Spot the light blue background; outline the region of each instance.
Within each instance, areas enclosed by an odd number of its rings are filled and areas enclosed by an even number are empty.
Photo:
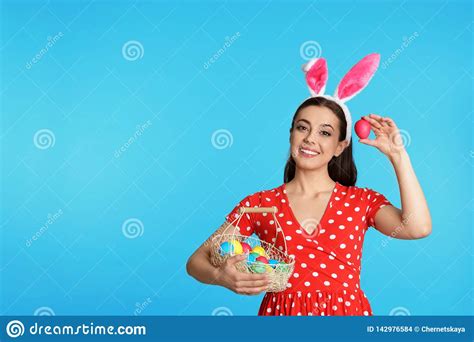
[[[1,79],[2,210],[1,215],[1,314],[31,314],[44,307],[58,315],[90,314],[105,315],[211,315],[215,309],[237,315],[256,315],[261,298],[238,296],[225,289],[200,284],[185,273],[186,258],[223,222],[225,215],[247,194],[281,185],[288,148],[288,131],[294,110],[308,95],[300,67],[305,61],[299,49],[307,41],[317,41],[329,63],[328,92],[332,92],[346,71],[368,52],[381,52],[383,64],[416,31],[418,35],[395,59],[379,70],[367,89],[349,103],[354,119],[371,112],[391,117],[404,132],[410,157],[429,204],[433,220],[433,233],[428,238],[414,241],[391,240],[372,229],[367,234],[363,258],[362,285],[377,315],[388,315],[394,308],[415,315],[472,315],[472,171],[474,154],[472,144],[472,8],[468,1],[381,3],[282,1],[177,3],[170,2],[40,1],[8,1],[1,4]],[[359,173],[358,185],[374,188],[400,207],[398,186],[391,164],[377,149],[354,142],[355,158]],[[137,218],[144,224],[141,237],[126,239],[121,226],[128,218]],[[143,57],[131,62],[122,56],[122,46],[133,39],[142,43]],[[210,141],[214,132],[224,128],[232,134],[232,146],[217,150]],[[54,147],[37,149],[32,137],[42,128],[54,133]],[[63,35],[29,70],[25,65],[60,31]],[[63,213],[30,247],[25,244],[59,209]],[[151,124],[117,159],[115,152],[149,119]],[[207,69],[203,65],[238,31],[239,37]]]

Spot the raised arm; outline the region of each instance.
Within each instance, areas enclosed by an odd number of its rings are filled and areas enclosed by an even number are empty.
[[[431,233],[432,227],[431,217],[425,196],[419,183],[407,152],[405,148],[397,127],[395,123],[392,119],[386,117],[384,118],[374,114],[364,117],[370,124],[376,135],[376,140],[362,139],[358,141],[376,147],[388,157],[394,168],[398,182],[402,207],[401,209],[391,206],[386,206],[378,210],[375,216],[375,228],[384,234],[399,239],[417,239],[426,237]]]

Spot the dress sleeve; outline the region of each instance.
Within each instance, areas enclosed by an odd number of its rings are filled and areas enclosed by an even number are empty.
[[[260,196],[258,192],[247,196],[240,201],[225,218],[227,222],[232,224],[237,227],[241,235],[248,236],[252,235],[255,230],[255,225],[254,214],[248,213],[243,214],[237,226],[237,222],[239,218],[239,211],[240,207],[256,207],[260,206]]]
[[[375,227],[375,216],[379,209],[383,207],[389,205],[393,205],[384,195],[373,190],[368,188],[366,188],[367,191],[365,192],[366,196],[365,198],[367,202],[367,210],[366,217],[368,225],[369,226]]]

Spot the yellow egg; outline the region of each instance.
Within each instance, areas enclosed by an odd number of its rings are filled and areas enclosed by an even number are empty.
[[[233,251],[235,255],[244,253],[243,252],[243,249],[241,243],[237,240],[231,240],[230,243],[231,243],[233,247]]]
[[[269,265],[265,265],[266,271],[268,273],[272,272],[275,270]]]
[[[266,254],[264,248],[260,246],[255,246],[252,250],[253,253],[256,253],[260,255],[261,256],[266,256]]]

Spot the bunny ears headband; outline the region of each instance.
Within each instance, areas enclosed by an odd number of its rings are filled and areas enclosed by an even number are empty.
[[[380,58],[380,54],[373,53],[366,56],[353,66],[340,82],[333,96],[324,94],[328,76],[327,64],[325,58],[316,58],[311,60],[303,66],[303,70],[306,76],[306,82],[309,88],[312,97],[324,97],[337,103],[342,108],[347,122],[346,140],[349,145],[351,140],[352,122],[351,115],[349,110],[345,103],[356,95],[366,87],[379,66]]]

